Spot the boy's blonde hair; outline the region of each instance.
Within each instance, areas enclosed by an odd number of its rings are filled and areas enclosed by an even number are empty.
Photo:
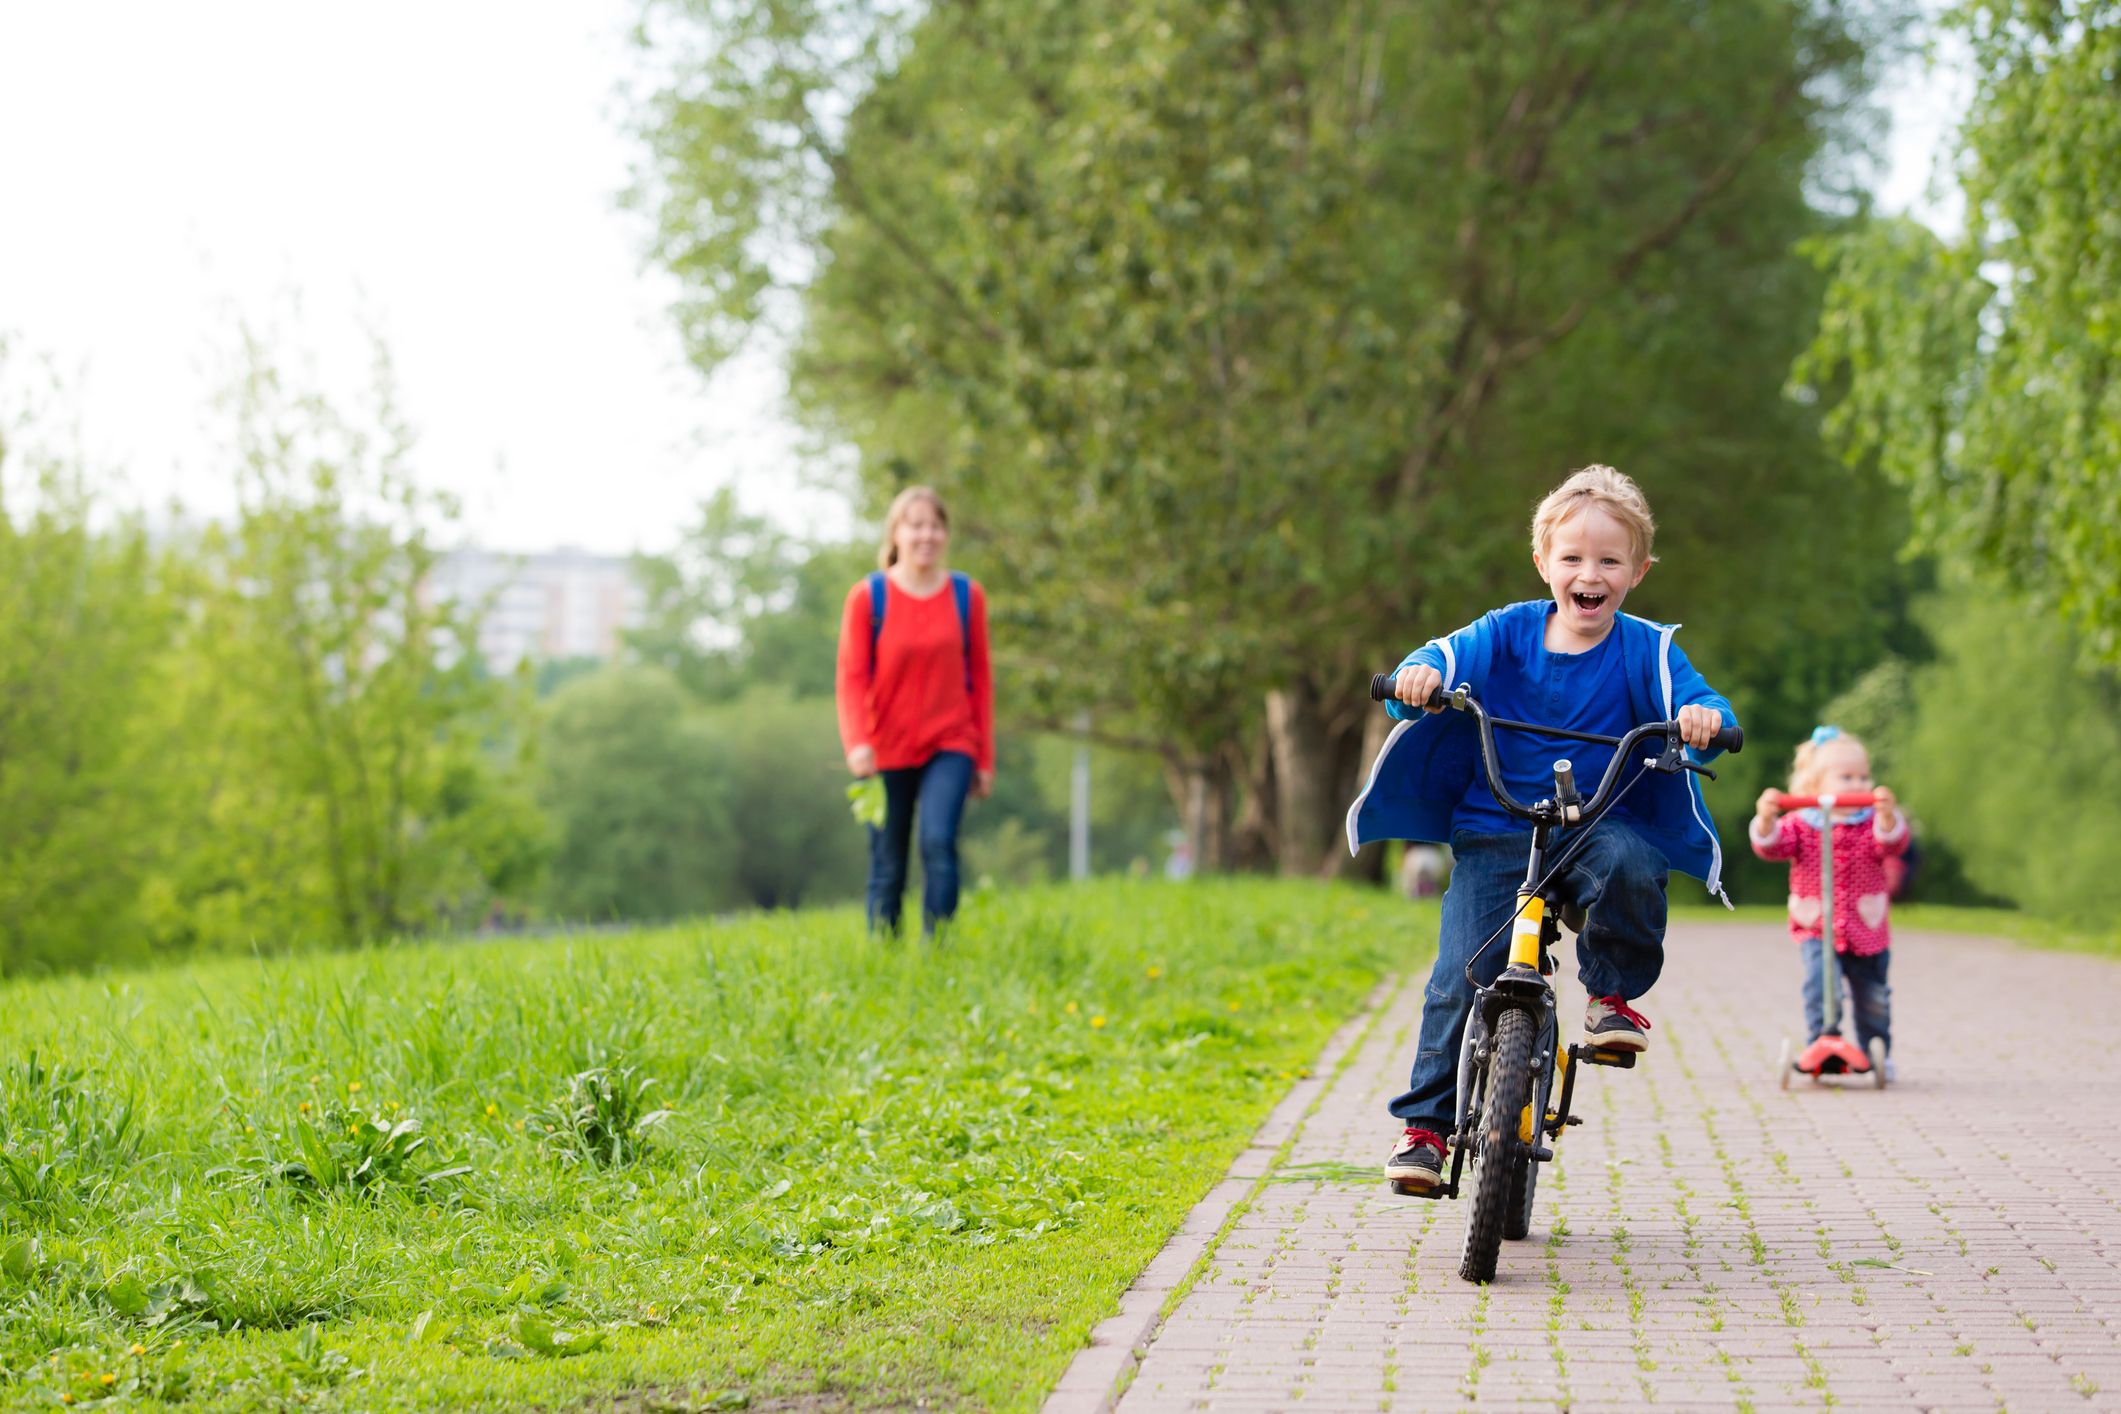
[[[949,511],[938,493],[926,485],[911,485],[900,491],[887,508],[878,558],[879,567],[886,570],[892,568],[897,558],[895,535],[900,523],[915,505],[924,502],[932,507],[947,532],[950,524]]]
[[[1591,464],[1574,472],[1539,503],[1532,521],[1531,536],[1534,555],[1543,555],[1550,537],[1559,526],[1587,507],[1599,508],[1623,524],[1629,532],[1634,562],[1638,565],[1656,559],[1652,551],[1656,526],[1646,498],[1633,479],[1604,464]]]
[[[1861,739],[1836,727],[1816,728],[1811,738],[1796,747],[1790,776],[1789,793],[1796,795],[1816,794],[1816,787],[1823,769],[1824,758],[1830,749],[1846,744],[1868,753],[1868,748]]]

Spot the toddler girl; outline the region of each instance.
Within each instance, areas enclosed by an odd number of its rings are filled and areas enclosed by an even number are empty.
[[[1891,791],[1873,784],[1867,750],[1857,738],[1832,726],[1821,726],[1797,750],[1790,783],[1791,794],[1842,796],[1870,792],[1876,805],[1857,809],[1836,806],[1831,828],[1834,893],[1832,929],[1839,965],[1853,1003],[1858,1045],[1866,1049],[1875,1036],[1887,1049],[1886,1080],[1896,1079],[1890,1054],[1889,897],[1883,861],[1906,851],[1910,832]],[[1791,861],[1789,911],[1791,935],[1803,948],[1808,1042],[1823,1033],[1823,993],[1821,865],[1822,836],[1830,828],[1816,806],[1783,816],[1777,792],[1771,788],[1760,796],[1748,833],[1754,852],[1763,859]]]

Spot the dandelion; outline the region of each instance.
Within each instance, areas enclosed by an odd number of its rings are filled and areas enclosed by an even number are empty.
[[[522,1132],[525,1128],[525,1121],[519,1118],[514,1124],[514,1129]]]
[[[1155,980],[1160,978],[1163,974],[1163,969],[1159,966],[1151,966],[1146,969],[1146,977],[1150,980]]]
[[[75,1396],[70,1393],[65,1393],[61,1395],[61,1399],[64,1404],[71,1405],[75,1402]]]
[[[1091,1018],[1090,1023],[1093,1029],[1102,1029],[1106,1024],[1106,1018],[1101,1015],[1096,1015]]]
[[[386,1103],[387,1110],[394,1113],[400,1109],[399,1103],[393,1100]]]
[[[308,1113],[312,1107],[310,1101],[303,1101],[298,1106],[298,1112],[303,1113]]]
[[[145,1346],[139,1343],[135,1343],[129,1347],[129,1355],[138,1356],[145,1354]]]
[[[349,1081],[347,1085],[347,1089],[349,1093],[356,1093],[360,1091],[362,1087],[361,1082],[357,1081]]]
[[[497,1103],[489,1103],[485,1108],[485,1114],[490,1117],[497,1115],[498,1111]]]
[[[1078,1010],[1078,1006],[1076,1002],[1071,1000],[1067,1002],[1064,1009],[1067,1014],[1072,1015],[1076,1014]]]
[[[100,1377],[100,1383],[106,1386],[114,1384],[117,1378],[115,1373],[105,1372]]]
[[[1228,1003],[1228,1010],[1233,1013],[1237,1012],[1241,1009],[1239,1002],[1233,1000]]]

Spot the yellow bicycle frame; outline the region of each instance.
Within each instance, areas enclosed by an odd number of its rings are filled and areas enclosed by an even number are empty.
[[[1525,967],[1537,972],[1540,963],[1539,946],[1544,916],[1544,900],[1538,896],[1520,894],[1509,959],[1511,965]]]
[[[1521,966],[1537,972],[1540,965],[1540,942],[1544,918],[1545,900],[1535,895],[1523,892],[1519,897],[1509,961],[1512,966]],[[1534,1105],[1526,1104],[1520,1118],[1520,1141],[1531,1144],[1542,1117],[1534,1114]]]

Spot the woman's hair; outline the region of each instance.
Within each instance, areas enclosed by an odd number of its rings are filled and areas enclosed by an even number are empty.
[[[1789,788],[1791,794],[1800,795],[1813,794],[1823,767],[1823,758],[1831,747],[1845,743],[1869,754],[1861,739],[1837,727],[1822,726],[1815,729],[1811,737],[1797,747],[1794,755]]]
[[[1598,507],[1628,528],[1635,564],[1655,559],[1652,549],[1656,527],[1645,495],[1631,478],[1603,464],[1593,464],[1576,471],[1539,503],[1532,520],[1531,537],[1535,555],[1545,553],[1546,545],[1556,528],[1587,507]]]
[[[879,567],[888,570],[895,564],[897,557],[895,538],[899,525],[915,504],[924,502],[931,506],[946,530],[951,522],[948,510],[938,492],[924,485],[913,485],[905,488],[896,495],[886,512],[878,558]]]

